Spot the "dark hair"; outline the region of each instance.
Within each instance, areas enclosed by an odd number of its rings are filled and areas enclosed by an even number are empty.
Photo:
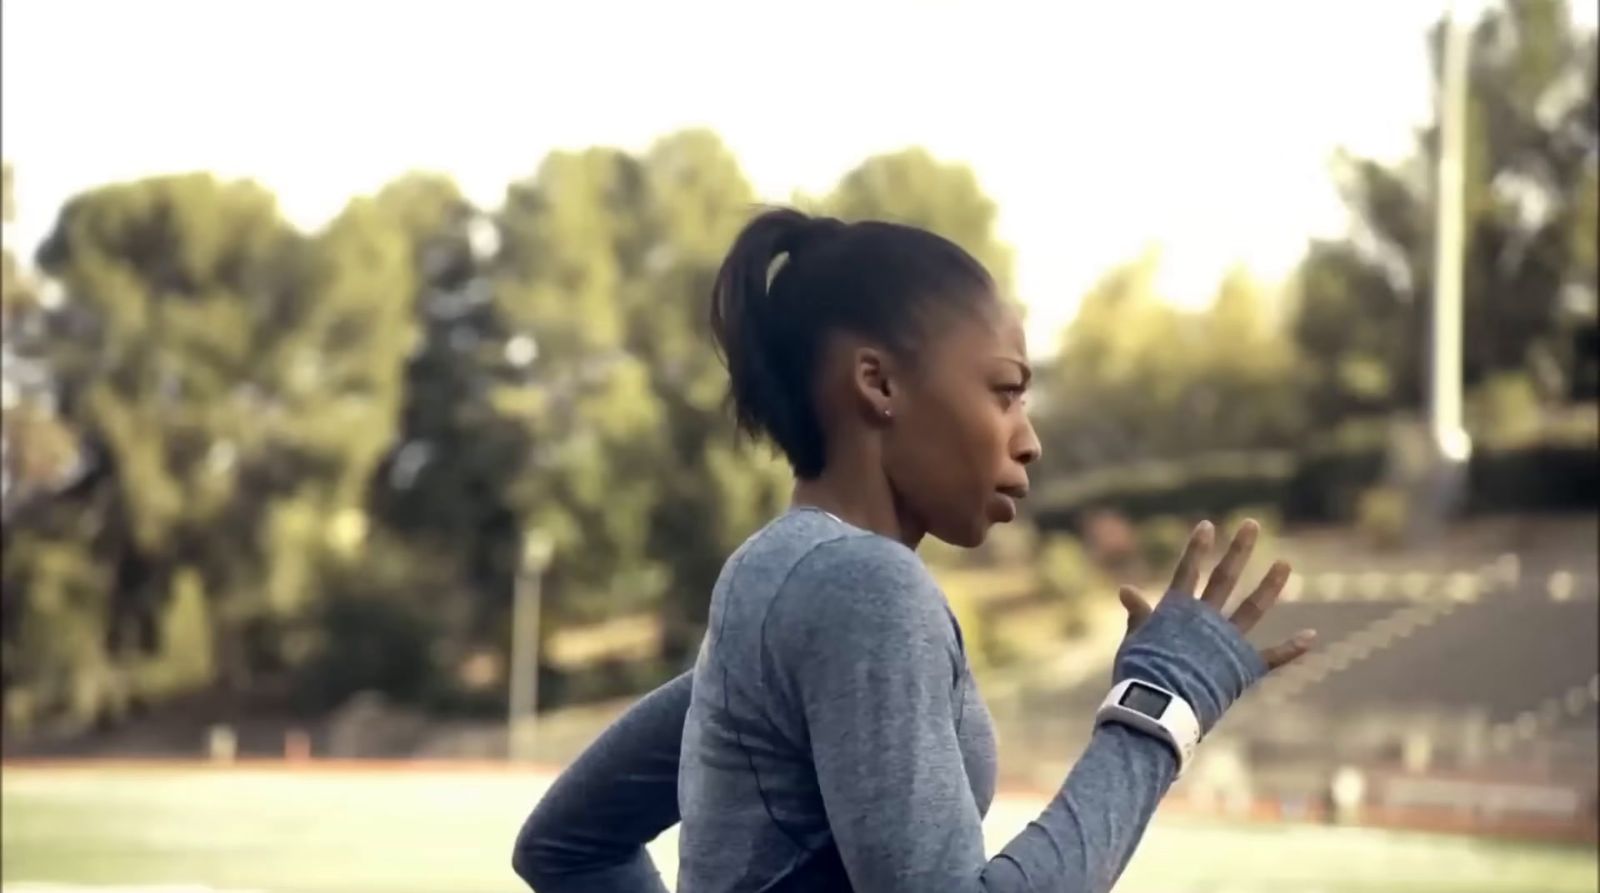
[[[951,241],[916,227],[873,221],[849,223],[779,207],[759,214],[739,233],[716,278],[711,297],[711,329],[730,376],[730,398],[739,429],[754,437],[767,436],[781,449],[799,478],[815,478],[825,465],[823,430],[811,397],[817,359],[826,335],[842,329],[876,339],[903,356],[913,356],[934,309],[973,309],[994,294],[994,280],[977,260]]]

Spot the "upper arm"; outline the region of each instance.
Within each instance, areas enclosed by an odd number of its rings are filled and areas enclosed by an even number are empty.
[[[984,865],[981,821],[959,748],[956,725],[960,656],[954,630],[940,595],[915,556],[872,541],[845,540],[828,546],[794,573],[779,601],[783,613],[768,634],[767,643],[775,652],[803,716],[829,826],[854,887],[878,891],[952,889],[975,885]]]
[[[512,863],[520,876],[543,889],[558,890],[559,878],[585,878],[583,889],[589,889],[601,871],[637,879],[633,884],[615,889],[665,890],[642,847],[678,821],[677,777],[683,727],[692,689],[692,675],[686,672],[642,698],[610,726],[559,777],[525,821],[516,842]]]

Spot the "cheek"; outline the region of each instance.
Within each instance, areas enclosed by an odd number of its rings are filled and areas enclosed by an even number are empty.
[[[928,469],[934,488],[950,497],[966,501],[975,487],[987,488],[989,479],[1004,458],[1006,437],[1003,414],[995,407],[971,400],[961,403],[946,401],[927,416],[927,424],[918,426],[916,445],[923,453],[922,465]]]

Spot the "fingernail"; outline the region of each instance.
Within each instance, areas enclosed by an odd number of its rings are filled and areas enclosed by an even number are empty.
[[[1213,526],[1210,521],[1202,521],[1197,527],[1196,532],[1202,534],[1208,534],[1212,532]]]
[[[1315,630],[1306,630],[1300,632],[1293,636],[1292,641],[1298,647],[1304,648],[1313,643],[1317,636]]]

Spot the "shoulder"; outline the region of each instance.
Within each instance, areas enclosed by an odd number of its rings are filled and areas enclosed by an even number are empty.
[[[900,543],[879,535],[862,532],[852,532],[818,542],[796,561],[792,578],[811,585],[823,584],[828,585],[869,583],[910,588],[928,588],[934,583],[923,562],[912,550]]]
[[[859,641],[907,644],[916,639],[943,644],[954,636],[941,592],[924,563],[912,550],[897,542],[873,534],[855,533],[828,539],[813,546],[798,559],[779,588],[767,626],[808,647],[826,647],[832,643]]]

